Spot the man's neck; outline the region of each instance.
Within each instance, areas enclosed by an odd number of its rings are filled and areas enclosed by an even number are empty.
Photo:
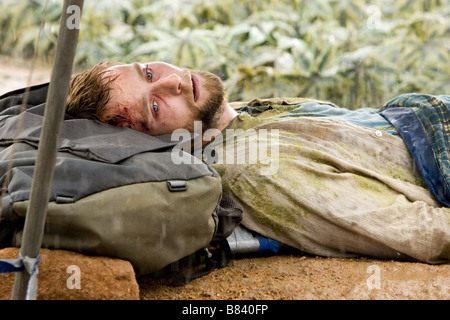
[[[237,115],[237,113],[225,99],[221,108],[222,108],[223,111],[222,111],[216,127],[218,130],[222,132]]]
[[[214,130],[210,131],[209,134],[204,133],[206,134],[203,136],[203,146],[205,146],[211,142],[213,140],[214,140],[217,135],[224,131],[229,124],[238,114],[225,99],[221,107],[219,119],[216,122]]]

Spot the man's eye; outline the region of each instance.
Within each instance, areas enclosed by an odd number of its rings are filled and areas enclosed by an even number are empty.
[[[158,105],[155,103],[153,103],[153,109],[155,113],[155,115],[158,111]]]
[[[152,72],[147,68],[149,67],[146,67],[146,71],[145,69],[147,79],[150,81],[152,80]]]

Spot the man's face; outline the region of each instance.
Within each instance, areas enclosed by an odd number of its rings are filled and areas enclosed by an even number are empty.
[[[110,67],[105,75],[115,77],[110,94],[110,99],[106,106],[101,121],[122,127],[128,127],[152,135],[170,134],[176,129],[183,128],[193,131],[193,120],[200,120],[197,111],[209,108],[215,113],[223,102],[223,85],[218,77],[210,73],[179,68],[163,62],[152,62],[150,63],[135,63]]]

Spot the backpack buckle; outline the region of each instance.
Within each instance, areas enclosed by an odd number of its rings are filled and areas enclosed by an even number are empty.
[[[172,181],[167,181],[167,184],[169,191],[174,192],[186,191],[187,189],[187,185],[186,181],[178,180],[170,180]]]

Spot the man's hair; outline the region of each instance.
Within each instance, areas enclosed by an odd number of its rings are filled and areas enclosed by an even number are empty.
[[[119,64],[114,62],[101,62],[90,69],[77,74],[71,78],[69,92],[67,100],[66,112],[76,118],[85,118],[95,120],[100,120],[106,106],[110,98],[111,85],[115,78],[105,76],[105,73],[109,67]]]

